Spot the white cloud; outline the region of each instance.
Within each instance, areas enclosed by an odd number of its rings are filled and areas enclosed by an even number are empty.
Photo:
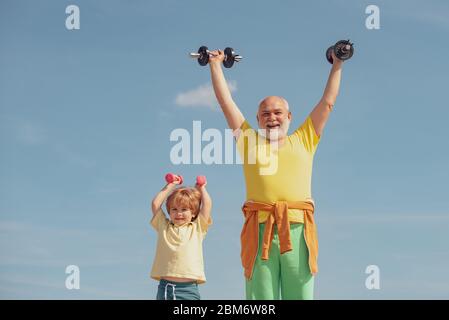
[[[183,107],[206,107],[211,109],[216,110],[218,106],[216,98],[211,84],[203,84],[196,88],[186,92],[182,92],[178,94],[175,100],[176,105]],[[231,92],[235,92],[237,90],[237,86],[236,81],[229,81],[228,85]]]

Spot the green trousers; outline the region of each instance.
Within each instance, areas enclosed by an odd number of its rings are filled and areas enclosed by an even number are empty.
[[[290,234],[293,250],[280,254],[278,233],[276,225],[274,228],[274,237],[271,246],[268,260],[261,260],[261,253],[265,223],[259,224],[259,248],[253,271],[252,280],[246,280],[246,299],[251,300],[276,300],[280,299],[289,300],[313,300],[314,278],[310,272],[308,261],[308,251],[304,237],[304,225],[301,223],[294,223],[290,224]]]

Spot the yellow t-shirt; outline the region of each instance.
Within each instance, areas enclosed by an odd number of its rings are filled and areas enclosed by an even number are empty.
[[[320,138],[316,133],[309,115],[302,125],[287,137],[283,145],[275,148],[245,120],[241,127],[236,140],[238,150],[242,159],[246,186],[246,199],[256,201],[271,203],[278,201],[305,201],[311,198],[311,184],[313,160]],[[288,214],[290,222],[304,223],[304,211],[290,208]],[[259,211],[259,223],[265,222],[269,213],[265,211]]]
[[[172,277],[189,278],[197,280],[198,284],[206,281],[204,270],[202,243],[207,231],[208,227],[212,222],[210,218],[208,222],[200,215],[192,222],[186,223],[180,226],[176,226],[166,218],[162,209],[161,209],[152,217],[151,224],[158,233],[157,248],[151,272],[151,277],[156,280],[160,280],[163,276]]]

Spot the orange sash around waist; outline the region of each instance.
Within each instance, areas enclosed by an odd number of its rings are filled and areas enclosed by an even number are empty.
[[[245,218],[245,222],[241,234],[241,258],[245,273],[246,279],[251,279],[254,265],[258,250],[259,234],[258,211],[261,210],[270,212],[265,225],[265,229],[263,237],[262,254],[261,258],[266,261],[269,256],[269,252],[274,234],[274,223],[277,226],[280,244],[280,250],[281,254],[286,252],[292,250],[290,235],[290,223],[288,220],[288,209],[299,209],[304,211],[304,234],[305,240],[309,253],[309,264],[310,272],[314,274],[318,272],[317,260],[318,254],[318,243],[316,227],[313,216],[314,212],[314,206],[313,202],[307,201],[278,201],[272,204],[262,202],[246,201],[242,208]]]

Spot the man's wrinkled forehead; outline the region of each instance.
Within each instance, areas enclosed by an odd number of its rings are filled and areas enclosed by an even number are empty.
[[[259,107],[259,112],[273,109],[280,109],[287,110],[288,112],[289,108],[288,103],[284,98],[276,96],[271,96],[266,98],[265,98],[260,102]]]

